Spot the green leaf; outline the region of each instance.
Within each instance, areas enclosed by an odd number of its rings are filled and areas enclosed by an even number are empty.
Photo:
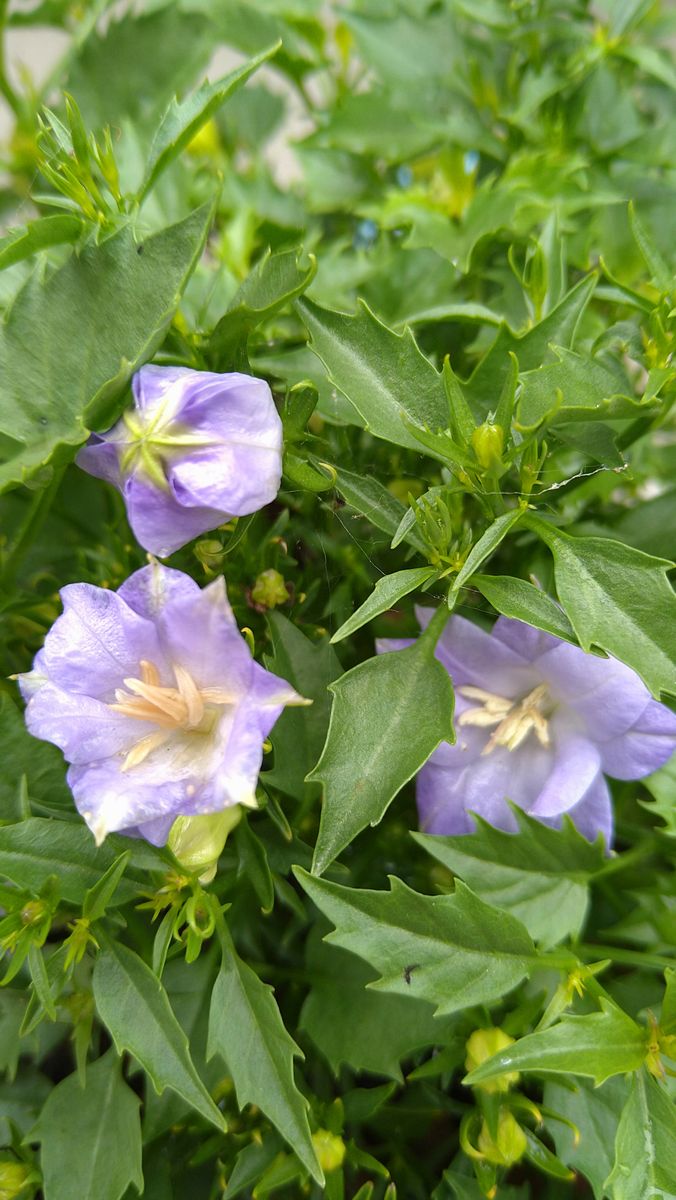
[[[458,880],[454,895],[424,896],[413,891],[397,877],[390,877],[391,892],[363,890],[332,884],[295,867],[298,882],[337,929],[325,939],[359,956],[379,972],[379,980],[371,986],[382,991],[429,1001],[437,1006],[437,1016],[498,1000],[527,976],[533,963],[534,946],[524,926],[512,916],[485,904]]]
[[[30,818],[16,824],[0,828],[0,874],[19,886],[37,893],[50,873],[58,877],[62,899],[79,907],[84,901],[86,894],[100,883],[101,876],[113,866],[117,857],[125,852],[131,853],[132,867],[118,885],[111,902],[118,905],[137,898],[148,884],[147,870],[166,871],[167,863],[161,852],[146,844],[134,842],[121,836],[110,835],[100,847],[96,847],[92,834],[84,824],[41,818]]]
[[[214,328],[206,348],[206,353],[213,370],[232,370],[233,363],[238,361],[250,333],[293,299],[301,295],[309,286],[316,273],[316,259],[310,254],[308,266],[302,266],[298,250],[289,250],[274,254],[266,253],[239,288],[225,314]]]
[[[118,856],[94,887],[88,890],[83,901],[83,916],[92,922],[102,917],[111,901],[130,860],[131,853],[128,849]]]
[[[60,214],[41,218],[29,222],[23,227],[11,229],[0,241],[0,271],[42,250],[58,244],[72,243],[78,240],[85,227],[83,220],[78,215]]]
[[[502,325],[496,338],[464,387],[468,397],[482,416],[494,409],[510,369],[509,352],[516,354],[521,372],[533,371],[540,367],[550,353],[550,344],[567,347],[572,344],[579,321],[590,299],[596,285],[597,277],[592,275],[577,284],[544,319],[521,335],[515,334],[506,324]]]
[[[221,969],[213,989],[209,1019],[208,1058],[218,1054],[226,1064],[235,1084],[239,1109],[250,1103],[260,1108],[279,1131],[320,1186],[325,1181],[312,1142],[307,1114],[308,1104],[296,1085],[294,1078],[294,1058],[304,1056],[286,1030],[270,987],[262,982],[251,968],[240,959],[226,930],[223,935],[223,955]]]
[[[615,1145],[615,1163],[606,1183],[611,1200],[676,1200],[676,1110],[673,1100],[664,1088],[645,1071],[641,1071],[633,1079],[630,1094],[620,1118]]]
[[[119,1059],[112,1048],[106,1055],[87,1067],[86,1086],[82,1088],[76,1072],[62,1080],[50,1093],[29,1139],[42,1142],[41,1159],[44,1181],[45,1200],[71,1200],[75,1197],[94,1197],[98,1200],[120,1200],[129,1185],[143,1192],[141,1132],[139,1114],[140,1100],[122,1079]]]
[[[322,782],[324,791],[321,819],[312,870],[319,875],[368,824],[377,824],[400,789],[417,773],[442,740],[453,741],[453,690],[449,674],[434,655],[436,640],[429,628],[412,647],[384,654],[360,663],[329,688],[334,697],[327,739],[320,760],[308,778]]]
[[[519,428],[531,428],[539,424],[549,414],[554,425],[594,421],[632,417],[639,415],[642,405],[637,397],[630,394],[631,385],[623,373],[610,370],[600,362],[590,357],[577,354],[554,345],[551,349],[557,361],[522,374],[517,413]]]
[[[138,201],[142,201],[171,161],[178,156],[199,130],[228,98],[240,88],[261,65],[275,54],[281,43],[277,43],[213,83],[206,81],[195,91],[182,101],[175,97],[164,114],[151,144],[144,178],[138,194]]]
[[[579,1132],[579,1136],[567,1125],[550,1117],[546,1122],[549,1131],[553,1137],[558,1157],[570,1167],[582,1173],[590,1183],[596,1200],[602,1200],[607,1194],[603,1185],[613,1165],[614,1155],[613,1150],[619,1117],[627,1095],[626,1081],[620,1077],[614,1077],[598,1088],[585,1079],[559,1081],[548,1079],[544,1093],[545,1104],[549,1109],[570,1121]]]
[[[568,936],[577,936],[582,928],[588,906],[588,882],[605,862],[602,845],[591,845],[568,819],[561,830],[552,829],[514,807],[513,811],[518,824],[518,832],[511,834],[495,828],[477,816],[477,832],[463,836],[434,836],[418,833],[411,834],[421,846],[461,878],[484,900],[511,913],[522,921],[535,941],[548,948]]]
[[[38,801],[47,799],[57,803],[72,804],[71,795],[65,780],[65,766],[62,754],[57,748],[48,743],[35,739],[27,732],[23,716],[9,696],[4,692],[0,697],[0,738],[3,748],[3,769],[0,775],[0,811],[4,820],[20,816],[18,801],[19,782],[25,776],[29,798]]]
[[[375,617],[393,607],[400,599],[421,587],[438,573],[435,567],[424,567],[399,571],[383,577],[377,581],[373,592],[359,608],[339,629],[331,638],[331,642],[335,643],[349,636]]]
[[[666,826],[660,826],[660,831],[670,837],[676,837],[676,756],[672,755],[668,762],[656,772],[642,780],[643,784],[654,798],[653,802],[640,801],[650,813],[663,819]]]
[[[133,1054],[151,1078],[155,1090],[160,1094],[167,1086],[176,1092],[207,1120],[221,1130],[225,1129],[225,1122],[197,1073],[190,1056],[187,1038],[172,1010],[163,985],[137,954],[120,943],[107,938],[104,949],[97,956],[92,979],[94,997],[99,1017],[109,1031],[120,1054],[125,1050]]]
[[[662,691],[676,693],[676,596],[667,578],[669,563],[609,539],[592,537],[572,537],[539,518],[529,514],[524,521],[545,543],[553,553],[558,596],[584,650],[598,646],[634,669],[658,699]]]
[[[318,931],[314,928],[307,943],[306,966],[313,983],[300,1015],[299,1028],[309,1035],[338,1077],[341,1066],[346,1065],[358,1072],[364,1071],[402,1081],[401,1060],[424,1047],[447,1043],[454,1035],[456,1017],[435,1017],[432,1004],[408,996],[390,995],[370,987],[377,977],[374,970],[353,954],[324,943]]]
[[[377,528],[392,536],[396,534],[399,527],[408,510],[392,493],[377,480],[367,475],[357,475],[340,467],[334,467],[337,473],[336,488],[350,506],[359,512]],[[427,549],[415,525],[406,533],[404,539],[424,554]]]
[[[575,643],[575,634],[567,618],[556,602],[547,594],[529,582],[515,577],[475,574],[472,578],[472,584],[489,602],[498,612],[508,617],[520,620],[562,639]]]
[[[448,417],[447,404],[441,375],[421,352],[409,330],[397,334],[380,322],[362,301],[355,317],[321,308],[307,300],[297,301],[297,307],[311,337],[311,347],[325,365],[332,383],[344,394],[363,419],[366,428],[376,436],[399,445],[420,451],[420,444],[404,425],[404,417],[421,426],[427,425],[433,430],[445,428]]]
[[[274,767],[260,776],[264,785],[270,784],[300,800],[314,793],[305,782],[305,777],[317,761],[325,741],[330,715],[329,685],[342,673],[342,667],[326,636],[313,642],[280,613],[270,612],[267,617],[274,653],[265,656],[265,663],[269,670],[287,680],[299,694],[314,702],[308,706],[288,707],[277,721],[271,734],[274,756]]]
[[[0,432],[11,439],[9,458],[0,468],[0,488],[23,481],[42,464],[72,457],[73,448],[85,440],[89,427],[108,427],[120,411],[120,398],[132,372],[152,355],[173,316],[183,288],[201,252],[211,219],[211,205],[204,206],[181,222],[137,244],[130,227],[97,245],[90,245],[45,280],[35,272],[17,296],[0,331],[0,366],[4,383],[0,399]]]
[[[454,598],[458,592],[471,578],[473,574],[492,554],[523,515],[524,509],[518,508],[498,516],[474,545],[457,576],[453,584],[452,591],[449,597],[449,606],[454,605]]]
[[[527,1035],[511,1046],[495,1055],[469,1073],[463,1082],[469,1086],[474,1086],[511,1071],[580,1075],[593,1078],[597,1085],[614,1075],[636,1070],[642,1065],[647,1053],[647,1031],[639,1026],[611,1001],[601,999],[602,1011],[584,1015],[566,1015],[556,1024],[547,1029]]]

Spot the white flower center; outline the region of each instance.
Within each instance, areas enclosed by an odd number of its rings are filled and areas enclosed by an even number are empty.
[[[207,734],[212,730],[216,717],[215,708],[234,703],[236,698],[225,688],[198,688],[190,673],[179,664],[172,664],[176,687],[162,685],[157,667],[149,660],[140,660],[141,678],[124,678],[124,689],[115,690],[116,702],[109,705],[112,710],[128,717],[150,722],[158,727],[157,732],[145,736],[135,743],[127,754],[121,769],[127,771],[143,762],[150,753],[165,742],[177,731]]]
[[[480,705],[465,710],[458,718],[458,724],[482,727],[496,726],[481,754],[487,755],[498,746],[504,746],[510,751],[517,749],[533,731],[542,746],[547,747],[550,743],[548,717],[551,713],[551,699],[546,684],[540,684],[520,700],[511,700],[472,686],[460,686],[457,691],[468,699],[480,701]]]

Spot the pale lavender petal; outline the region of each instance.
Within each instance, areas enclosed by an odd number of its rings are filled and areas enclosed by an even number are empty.
[[[167,823],[167,835],[175,817],[184,811],[187,801],[187,784],[185,780],[165,783],[160,788],[142,780],[133,772],[121,773],[116,759],[82,765],[74,765],[69,768],[67,779],[79,811],[99,842],[110,832],[128,831],[147,822],[165,819]]]
[[[535,801],[528,809],[533,816],[552,817],[570,810],[580,801],[600,772],[601,760],[597,747],[585,737],[573,735],[562,736],[556,745],[549,766],[548,776]]]
[[[617,660],[588,654],[581,649],[560,641],[540,657],[535,664],[542,678],[549,684],[552,695],[575,711],[591,739],[603,741],[630,728],[643,711],[650,698],[650,693],[635,672]]]
[[[132,574],[119,588],[117,594],[125,603],[139,615],[156,624],[161,629],[165,609],[178,602],[188,603],[197,600],[200,594],[200,587],[192,578],[181,571],[154,562]]]
[[[506,697],[512,697],[532,689],[537,682],[532,668],[525,658],[470,621],[455,615],[449,620],[438,642],[436,655],[449,672],[456,686],[463,685],[477,686]],[[434,609],[416,608],[416,613],[423,630],[427,625],[434,613]]]
[[[138,676],[140,659],[149,659],[161,664],[160,648],[154,626],[134,612],[115,592],[84,583],[68,585],[61,590],[64,611],[46,637],[42,663],[51,681],[64,690],[112,701],[115,688],[120,687],[125,676]]]
[[[415,644],[415,639],[410,639],[380,638],[375,641],[376,652],[379,654],[384,653],[394,652],[405,649]]]
[[[598,748],[602,754],[602,770],[613,778],[624,780],[640,779],[664,765],[676,749],[676,715],[667,706],[650,699],[640,716],[631,728],[620,736],[600,743]]]
[[[97,434],[92,434],[88,442],[81,448],[76,456],[76,464],[90,474],[107,482],[117,487],[121,486],[121,477],[119,463],[119,453],[116,445],[106,440]]]
[[[590,842],[595,842],[600,832],[603,836],[606,851],[611,847],[613,830],[613,812],[610,791],[603,775],[598,774],[579,802],[568,814],[581,834]]]
[[[220,578],[193,596],[170,595],[164,607],[158,627],[164,651],[169,660],[186,668],[199,687],[226,688],[235,698],[244,695],[252,685],[253,660],[247,644],[237,628],[227,597],[224,579]]]
[[[160,366],[152,364],[144,364],[132,379],[132,389],[136,407],[140,410],[151,410],[157,407],[166,397],[168,392],[172,390],[177,383],[180,387],[181,382],[198,374],[189,368],[173,366]]]
[[[86,763],[128,751],[134,743],[154,729],[150,724],[122,716],[100,701],[81,694],[69,693],[47,682],[29,701],[25,716],[27,728],[32,735],[57,745],[70,763]]]
[[[561,641],[556,637],[518,620],[500,616],[495,623],[491,632],[491,636],[510,648],[517,654],[531,662],[550,649],[560,645]]]
[[[218,510],[204,507],[186,507],[178,501],[171,490],[161,490],[137,475],[128,478],[123,487],[123,493],[130,525],[139,543],[151,553],[165,558],[186,544],[194,538],[214,529],[227,519],[228,514]]]
[[[193,451],[190,456],[177,460],[170,465],[168,472],[169,483],[177,501],[181,506],[211,508],[232,516],[245,516],[257,511],[276,498],[281,482],[281,445],[269,447],[259,445],[237,444],[231,439],[228,444],[213,448]],[[218,521],[209,526],[222,523],[226,518],[222,514]]]

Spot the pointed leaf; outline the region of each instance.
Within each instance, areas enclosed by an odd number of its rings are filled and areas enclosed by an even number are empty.
[[[472,548],[453,584],[452,592],[449,596],[449,606],[454,603],[453,597],[457,595],[458,591],[470,580],[474,572],[488,559],[501,543],[513,527],[519,522],[524,512],[520,507],[498,516],[483,534]]]
[[[554,945],[565,937],[577,935],[583,925],[588,903],[588,882],[606,861],[601,844],[591,845],[568,820],[562,830],[552,829],[514,807],[519,832],[511,834],[495,828],[476,815],[477,832],[463,836],[435,836],[418,833],[411,834],[421,846],[466,882],[482,899],[510,912],[521,920],[533,938],[544,946]]]
[[[224,931],[222,965],[212,993],[209,1021],[208,1058],[218,1054],[224,1060],[233,1079],[240,1109],[249,1103],[258,1106],[284,1137],[304,1165],[321,1186],[325,1180],[312,1143],[307,1113],[308,1104],[296,1085],[294,1077],[294,1057],[302,1057],[302,1053],[285,1028],[271,988],[262,982],[253,970],[239,958],[228,933]]]
[[[230,370],[251,332],[309,287],[317,268],[316,259],[310,254],[308,266],[301,266],[299,251],[290,250],[264,256],[241,285],[227,311],[215,327],[208,342],[206,352],[213,370]]]
[[[143,1178],[141,1156],[140,1100],[122,1079],[119,1059],[112,1048],[105,1056],[87,1067],[86,1086],[82,1088],[76,1073],[64,1078],[50,1093],[30,1137],[42,1143],[41,1159],[44,1181],[45,1200],[71,1200],[75,1197],[94,1197],[98,1200],[120,1200],[129,1185],[143,1192]]]
[[[93,975],[93,993],[99,1017],[107,1027],[119,1053],[126,1050],[133,1054],[149,1075],[156,1091],[160,1094],[167,1086],[176,1092],[207,1120],[221,1130],[225,1128],[225,1121],[199,1077],[191,1059],[187,1039],[172,1010],[165,990],[162,984],[137,954],[120,943],[107,939],[105,947],[96,959]]]
[[[427,1000],[437,1006],[437,1015],[447,1014],[477,1004],[489,1004],[524,980],[533,964],[534,946],[524,926],[515,918],[484,903],[458,880],[454,895],[426,896],[414,892],[396,877],[390,877],[391,892],[363,890],[331,884],[296,867],[295,874],[307,894],[337,928],[325,939],[359,956],[379,971],[379,980],[370,986],[387,992]]]
[[[331,381],[348,399],[364,420],[365,427],[377,437],[420,451],[420,444],[404,425],[403,417],[433,430],[445,428],[448,422],[447,404],[442,377],[419,349],[409,329],[399,335],[380,322],[362,301],[355,317],[321,308],[306,299],[296,302],[299,312],[311,336],[311,347],[326,366]]]
[[[409,510],[379,481],[367,475],[357,475],[342,468],[334,467],[337,472],[336,489],[351,507],[362,514],[377,528],[391,535],[396,535],[404,518]],[[400,540],[405,540],[425,554],[426,548],[415,523]]]
[[[498,612],[506,616],[523,621],[555,636],[576,643],[575,635],[569,621],[557,603],[544,592],[529,582],[515,577],[475,574],[472,578],[472,585],[480,592]]]
[[[469,1073],[464,1082],[471,1087],[511,1071],[581,1075],[593,1078],[597,1085],[614,1075],[639,1069],[647,1053],[647,1031],[639,1026],[610,1000],[601,999],[602,1011],[581,1016],[568,1014],[557,1024],[547,1029],[528,1035],[491,1058]]]
[[[634,669],[658,699],[661,691],[676,693],[676,596],[666,576],[671,564],[610,539],[591,537],[572,537],[544,521],[529,514],[524,522],[539,535],[553,553],[558,596],[584,650],[598,646]]]
[[[355,667],[329,688],[334,697],[328,734],[321,758],[309,778],[323,782],[324,800],[312,871],[320,875],[333,860],[368,824],[377,825],[400,788],[411,779],[443,740],[452,741],[453,690],[449,674],[434,656],[435,638],[422,636],[411,647],[372,658]]]
[[[67,214],[41,217],[29,222],[23,227],[11,229],[0,241],[0,271],[5,268],[53,245],[76,242],[85,228],[85,223],[79,216]]]
[[[349,636],[375,617],[393,607],[398,601],[430,580],[437,574],[436,568],[424,567],[399,571],[383,577],[377,581],[373,592],[359,608],[339,629],[331,638],[331,642],[335,643]]]
[[[605,1185],[612,1200],[673,1200],[676,1196],[676,1108],[666,1089],[643,1070],[633,1078],[630,1094],[619,1122],[615,1145],[615,1163]]]

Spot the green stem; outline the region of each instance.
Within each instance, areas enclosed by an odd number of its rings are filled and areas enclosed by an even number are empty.
[[[660,955],[628,950],[601,944],[589,944],[585,943],[578,946],[577,950],[581,957],[593,960],[608,958],[614,962],[649,970],[663,971],[674,966],[673,959]]]
[[[4,36],[5,32],[8,0],[0,0],[0,93],[19,120],[23,115],[23,105],[10,83],[6,73]]]
[[[45,488],[34,496],[30,504],[28,512],[12,546],[5,559],[3,566],[3,583],[6,587],[15,579],[22,561],[38,534],[50,510],[52,503],[61,483],[65,470],[65,466],[53,470],[52,478]]]

